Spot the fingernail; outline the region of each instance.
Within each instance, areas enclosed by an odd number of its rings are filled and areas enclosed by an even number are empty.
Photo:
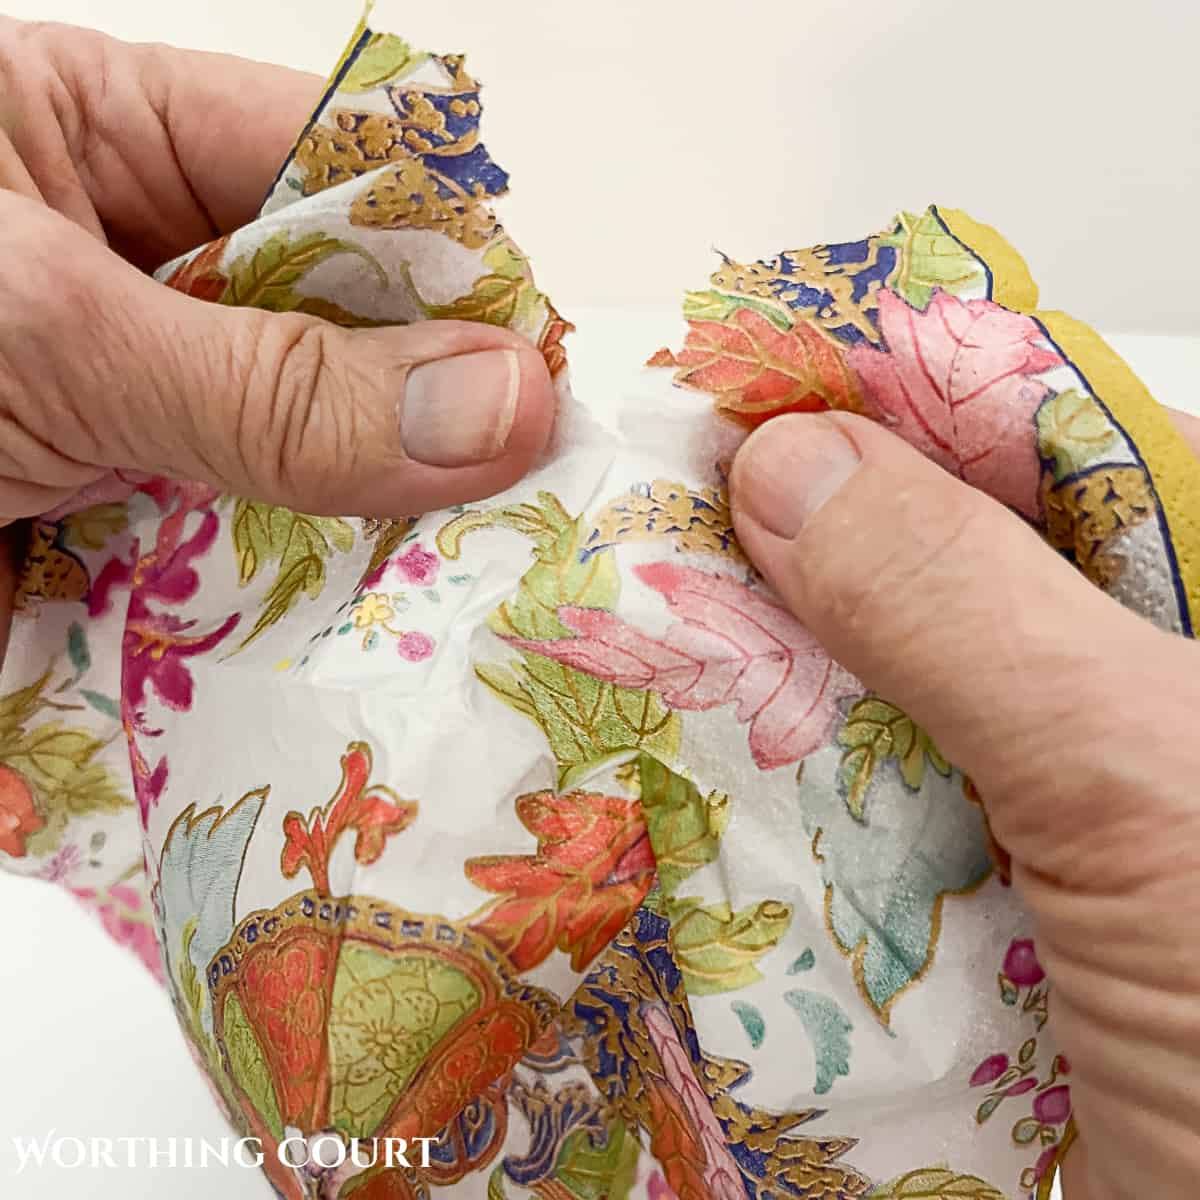
[[[737,456],[732,481],[733,505],[777,537],[793,539],[810,519],[834,495],[861,465],[861,456],[850,435],[837,424],[820,415],[793,415],[769,421],[744,444]]]
[[[412,369],[407,379],[400,420],[401,436],[405,451],[411,459],[434,467],[455,468],[487,462],[502,454],[516,419],[521,380],[519,354],[508,349],[472,353],[425,363]]]

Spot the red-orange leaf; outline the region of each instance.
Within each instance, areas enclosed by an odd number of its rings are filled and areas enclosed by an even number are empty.
[[[581,972],[624,927],[649,890],[656,867],[639,802],[599,794],[542,792],[519,797],[516,810],[525,827],[538,838],[538,853],[525,856],[495,856],[471,860],[465,865],[468,878],[477,886],[503,897],[485,909],[471,925],[504,951],[518,970],[530,970],[557,949],[570,953],[573,968]]]
[[[719,409],[743,425],[754,427],[775,416],[790,412],[809,412],[830,409],[858,411],[859,404],[857,380],[846,366],[842,350],[830,337],[803,319],[785,333],[755,309],[739,308],[725,321],[692,320],[684,348],[677,357],[677,383],[714,395]]]
[[[286,878],[293,878],[303,866],[307,866],[317,890],[324,895],[330,895],[328,871],[330,859],[337,841],[348,829],[356,831],[355,858],[359,864],[370,865],[382,855],[387,839],[408,827],[416,817],[417,803],[399,799],[390,789],[379,786],[368,787],[372,764],[371,749],[364,743],[352,743],[342,758],[342,783],[336,795],[325,807],[312,810],[307,820],[298,812],[290,812],[284,820],[285,845],[281,859],[281,869]]]
[[[45,822],[36,809],[32,791],[23,775],[12,768],[0,764],[0,850],[15,858],[25,857],[26,851],[26,839],[43,828]]]
[[[178,269],[165,281],[167,285],[190,296],[210,302],[219,302],[228,284],[228,278],[219,271],[220,263],[229,241],[227,236],[211,243]]]

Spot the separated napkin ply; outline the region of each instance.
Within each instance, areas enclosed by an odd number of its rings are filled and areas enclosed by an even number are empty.
[[[586,412],[569,394],[561,320],[491,208],[508,181],[480,141],[480,91],[460,57],[419,53],[386,29],[361,28],[256,223],[163,269],[164,283],[213,302],[303,312],[351,327],[450,317],[504,324],[537,342],[558,382],[562,404],[554,455],[514,490],[478,507],[383,522],[313,518],[173,480],[113,478],[100,504],[35,522],[0,692],[0,847],[5,867],[68,885],[166,982],[190,1045],[234,1124],[267,1144],[266,1171],[280,1196],[388,1200],[431,1195],[670,1198],[1043,1197],[1072,1138],[1069,1067],[1048,1036],[1053,999],[972,786],[906,715],[833,663],[762,585],[734,540],[722,470],[748,429],[782,412],[847,409],[881,419],[937,462],[1017,511],[1098,585],[1161,627],[1189,637],[1200,584],[1196,464],[1128,369],[1085,327],[1040,311],[1025,265],[991,230],[952,210],[903,214],[877,235],[744,264],[723,260],[707,288],[686,295],[687,339],[629,366],[626,386]],[[273,1151],[287,1136],[436,1138],[429,1164],[291,1170]],[[675,334],[648,328],[646,355]]]

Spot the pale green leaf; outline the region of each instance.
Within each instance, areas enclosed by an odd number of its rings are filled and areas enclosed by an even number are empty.
[[[1036,413],[1039,455],[1048,462],[1053,462],[1055,480],[1060,481],[1085,469],[1102,458],[1119,440],[1119,432],[1106,412],[1092,396],[1072,390],[1049,396]]]
[[[931,208],[921,214],[901,213],[896,231],[879,239],[881,245],[896,247],[897,264],[887,283],[910,304],[924,310],[936,288],[955,295],[986,281],[984,264],[954,237]]]
[[[671,943],[688,992],[697,996],[733,991],[759,981],[763,977],[756,964],[778,945],[790,926],[792,915],[791,906],[772,900],[766,900],[736,912],[726,903],[705,906],[701,900],[690,898],[667,902],[671,924]]]
[[[374,33],[358,54],[338,84],[338,90],[350,94],[361,94],[369,92],[410,74],[428,59],[428,54],[413,51],[409,44],[396,35],[385,33]]]

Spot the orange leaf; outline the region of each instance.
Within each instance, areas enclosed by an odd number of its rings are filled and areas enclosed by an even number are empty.
[[[228,284],[228,279],[218,269],[230,237],[225,237],[211,243],[178,269],[165,281],[168,286],[195,298],[213,302],[220,302]]]
[[[536,855],[477,858],[466,863],[466,875],[476,886],[500,895],[471,925],[507,953],[517,970],[530,970],[557,949],[570,953],[573,969],[582,971],[621,930],[644,899],[653,879],[655,863],[640,806],[636,801],[592,793],[559,794],[544,792],[519,797],[515,808],[524,826],[539,839]]]
[[[782,413],[819,411],[830,409],[857,411],[860,407],[857,380],[847,367],[841,350],[829,336],[804,320],[785,332],[753,309],[738,308],[727,321],[692,320],[684,348],[677,357],[677,383],[715,396],[719,409],[743,425],[754,427]]]

